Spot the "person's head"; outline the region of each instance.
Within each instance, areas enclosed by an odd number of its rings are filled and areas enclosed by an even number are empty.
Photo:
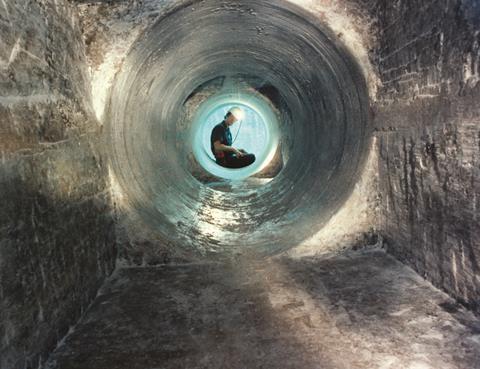
[[[235,108],[230,109],[225,116],[225,121],[228,126],[230,126],[236,122],[236,121],[244,119],[245,113],[242,109],[238,107],[233,107]]]

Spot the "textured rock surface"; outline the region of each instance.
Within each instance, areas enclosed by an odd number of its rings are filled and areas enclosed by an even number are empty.
[[[94,297],[104,277],[112,271],[115,259],[114,238],[110,208],[110,196],[106,179],[106,169],[97,147],[99,130],[90,105],[90,90],[84,52],[76,11],[63,1],[5,1],[0,4],[0,154],[0,192],[3,200],[0,212],[0,369],[37,368],[44,360],[46,355],[76,321]]]
[[[309,259],[283,259],[261,263],[250,260],[235,265],[193,264],[147,268],[120,269],[113,279],[108,283],[80,323],[53,355],[49,368],[62,369],[227,368],[338,369],[473,369],[480,368],[480,321],[422,279],[418,275],[383,252],[352,253],[327,260]]]
[[[443,2],[419,1],[397,1],[394,6],[386,2],[378,2],[375,11],[379,21],[379,45],[376,58],[384,87],[379,91],[376,123],[379,139],[381,191],[383,198],[380,218],[390,252],[413,267],[424,277],[476,310],[480,312],[480,229],[478,217],[480,202],[480,73],[479,69],[480,51],[480,6],[478,1],[455,1]]]

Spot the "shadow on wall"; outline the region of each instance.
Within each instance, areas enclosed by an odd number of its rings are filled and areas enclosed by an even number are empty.
[[[0,318],[0,368],[36,368],[77,320],[95,296],[104,278],[112,272],[116,258],[115,239],[110,196],[102,163],[92,148],[96,139],[94,135],[70,140],[44,149],[33,154],[17,154],[4,160],[0,173],[0,191],[4,200],[0,212],[2,235],[0,246]]]

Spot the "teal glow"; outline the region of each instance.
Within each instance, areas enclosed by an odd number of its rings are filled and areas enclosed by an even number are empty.
[[[193,121],[191,139],[193,152],[196,159],[203,168],[212,174],[222,178],[236,180],[244,179],[262,170],[271,160],[275,154],[278,144],[278,125],[276,116],[267,102],[262,98],[251,93],[224,93],[216,95],[208,99],[200,107]],[[243,149],[256,155],[256,162],[246,168],[236,169],[225,168],[217,165],[210,149],[210,137],[213,127],[222,121],[228,110],[235,106],[241,107],[246,113],[245,119],[237,122],[230,127],[234,141],[233,146],[239,149]]]

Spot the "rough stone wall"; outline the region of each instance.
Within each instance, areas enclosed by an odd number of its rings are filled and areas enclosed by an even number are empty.
[[[375,121],[379,147],[380,185],[383,198],[380,219],[389,251],[433,283],[475,310],[480,312],[480,226],[478,220],[480,201],[480,100],[479,68],[480,52],[480,3],[475,0],[440,1],[400,0],[393,3],[385,1],[372,1],[370,6],[378,20],[379,44],[374,56],[383,84],[378,93],[378,102]]]
[[[61,0],[19,1],[0,1],[0,192],[3,196],[0,213],[0,369],[37,368],[44,362],[46,355],[67,332],[95,296],[101,282],[113,269],[116,255],[111,210],[106,171],[98,147],[99,128],[90,105],[90,89],[82,39],[76,13],[69,3]]]

